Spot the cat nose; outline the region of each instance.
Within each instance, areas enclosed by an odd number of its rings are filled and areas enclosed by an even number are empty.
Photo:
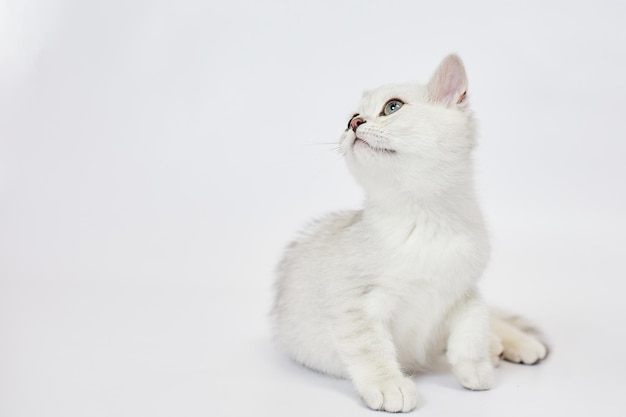
[[[354,117],[350,122],[350,127],[355,133],[357,128],[357,127],[362,124],[366,123],[366,121],[359,117]]]

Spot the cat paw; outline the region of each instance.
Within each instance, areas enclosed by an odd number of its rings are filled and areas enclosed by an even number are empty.
[[[535,337],[527,334],[524,334],[512,340],[510,340],[504,343],[503,358],[508,361],[516,363],[528,364],[529,365],[537,363],[546,357],[548,352],[546,346]]]
[[[489,351],[492,365],[494,368],[499,366],[502,355],[503,355],[504,347],[500,339],[491,333]]]
[[[461,384],[467,389],[476,391],[489,390],[493,384],[493,365],[489,359],[478,361],[461,361],[454,366],[454,372]]]
[[[359,393],[368,407],[374,410],[378,410],[390,412],[407,412],[415,409],[421,401],[415,385],[414,381],[405,377],[375,383],[369,383],[365,384],[359,388]]]

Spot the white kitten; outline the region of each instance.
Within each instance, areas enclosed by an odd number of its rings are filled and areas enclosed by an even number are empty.
[[[414,382],[405,376],[424,370],[451,368],[463,386],[472,390],[488,390],[493,384],[493,366],[500,356],[515,362],[534,363],[546,357],[546,347],[522,326],[487,308],[475,286],[489,258],[489,244],[484,222],[474,192],[471,153],[475,143],[474,122],[466,97],[467,79],[461,60],[453,54],[444,59],[427,86],[411,84],[385,86],[365,93],[358,109],[341,138],[341,148],[351,172],[367,192],[364,210],[332,214],[310,226],[303,235],[289,246],[280,265],[274,311],[276,338],[295,360],[318,371],[351,379],[367,405],[373,409],[389,411],[409,411],[418,405],[418,395]]]

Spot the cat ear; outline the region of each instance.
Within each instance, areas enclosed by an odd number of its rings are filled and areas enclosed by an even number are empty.
[[[434,102],[443,104],[448,107],[461,103],[465,97],[468,83],[467,78],[463,64],[461,60],[457,55],[451,54],[442,61],[435,73],[430,80],[427,86],[429,99]]]

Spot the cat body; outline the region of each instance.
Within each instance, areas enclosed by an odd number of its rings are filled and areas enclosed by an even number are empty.
[[[340,146],[351,172],[367,193],[363,210],[332,214],[312,224],[288,248],[279,267],[274,308],[276,339],[294,359],[313,369],[352,380],[363,399],[370,408],[388,411],[409,411],[417,406],[419,399],[414,383],[407,375],[426,370],[451,369],[464,387],[475,390],[489,389],[493,381],[493,367],[500,355],[518,362],[533,363],[545,357],[546,349],[536,338],[502,316],[490,312],[475,286],[490,258],[488,234],[474,193],[471,152],[475,145],[473,116],[466,99],[467,80],[461,60],[452,54],[445,59],[427,85],[410,84],[386,86],[365,93],[358,109],[341,138]]]

